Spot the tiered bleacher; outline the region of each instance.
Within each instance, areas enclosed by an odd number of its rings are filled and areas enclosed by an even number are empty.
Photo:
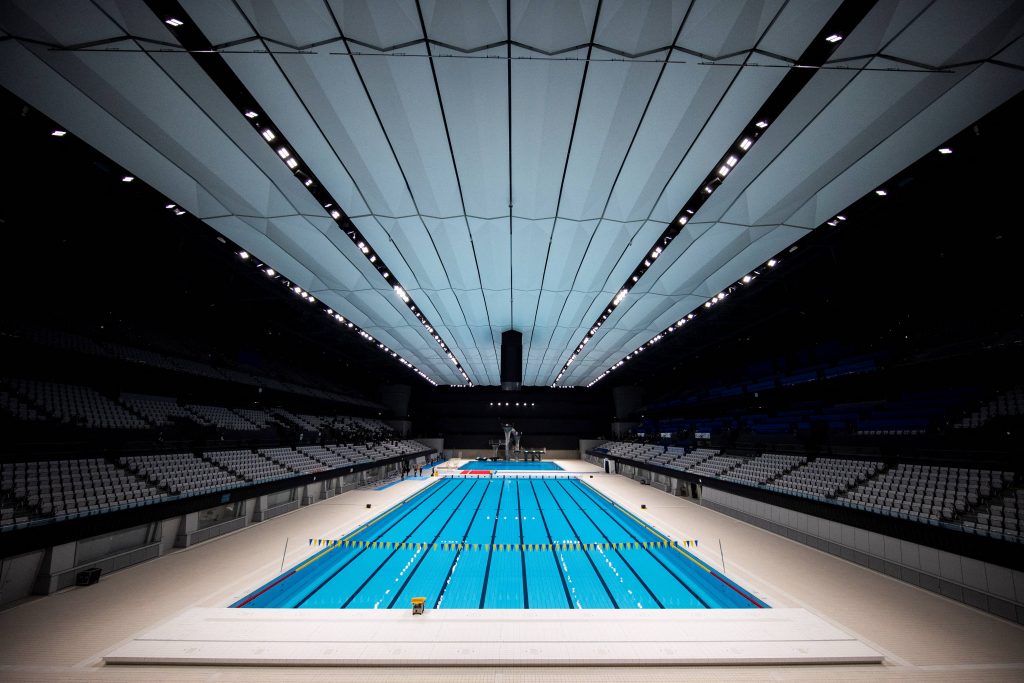
[[[132,456],[121,457],[119,462],[140,477],[164,489],[173,495],[194,495],[241,486],[247,483],[233,474],[217,466],[190,453],[175,453],[173,454]]]
[[[155,396],[140,394],[123,394],[118,399],[129,409],[142,416],[152,424],[159,427],[175,425],[175,420],[193,421],[195,418],[193,414],[178,404],[176,400],[169,397]]]
[[[638,465],[659,466],[705,478],[717,478],[799,497],[812,498],[880,514],[932,524],[940,523],[968,532],[1014,541],[1021,539],[1021,510],[1024,506],[1024,489],[1017,488],[1015,472],[1009,470],[901,463],[887,467],[884,461],[824,457],[813,459],[800,455],[767,453],[751,458],[721,455],[716,450],[700,448],[681,456],[682,447],[626,442],[607,442],[593,449],[595,454],[607,454]]]
[[[265,457],[245,450],[227,450],[223,451],[211,451],[204,454],[211,461],[229,470],[249,482],[255,482],[286,478],[294,475],[284,466]]]
[[[82,458],[82,459],[33,462],[4,463],[0,468],[0,477],[4,499],[8,502],[5,507],[15,508],[20,504],[26,513],[23,517],[52,516],[57,520],[95,514],[158,501],[165,493],[129,472],[101,458]]]
[[[268,449],[260,449],[259,453],[293,472],[300,473],[312,473],[322,471],[329,468],[323,462],[308,454],[289,448],[270,448]]]
[[[1017,387],[1007,391],[982,406],[954,424],[954,428],[963,429],[979,428],[985,425],[993,418],[999,416],[1024,416],[1024,388]]]
[[[750,484],[764,484],[778,477],[783,475],[805,463],[807,458],[802,456],[767,453],[753,459],[749,460],[721,475],[722,479]]]
[[[743,458],[718,455],[714,455],[706,460],[690,467],[687,471],[698,476],[702,476],[717,477],[723,473],[743,463]]]
[[[8,384],[21,400],[26,400],[60,422],[91,428],[136,429],[146,429],[149,425],[120,405],[91,388],[74,385],[28,380],[11,380]]]
[[[884,467],[882,462],[829,458],[819,458],[785,474],[765,486],[770,489],[782,490],[786,492],[831,498],[857,485]]]
[[[935,519],[951,520],[969,510],[1013,480],[1012,472],[941,466],[900,464],[895,468],[847,493],[845,497],[868,508],[887,514]]]
[[[209,426],[214,426],[221,429],[236,431],[257,431],[264,427],[258,425],[227,408],[219,406],[192,404],[186,404],[185,408],[193,414],[200,423]]]

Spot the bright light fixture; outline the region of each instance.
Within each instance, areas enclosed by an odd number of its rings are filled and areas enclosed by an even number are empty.
[[[717,172],[720,176],[724,177],[729,173],[730,169],[730,167],[726,165],[722,165],[718,170]]]
[[[777,263],[778,262],[774,259],[772,259],[768,261],[767,264],[769,267],[774,267]]]
[[[67,132],[63,130],[58,129],[51,132],[51,136],[57,137],[61,137],[66,136]]]
[[[268,129],[264,129],[261,134],[267,142],[273,141],[276,137],[272,130]]]
[[[340,213],[340,212],[336,210],[332,210],[331,213],[332,218],[337,219],[339,219],[341,214]]]
[[[742,150],[748,150],[752,144],[752,140],[748,138],[744,138],[739,145]]]
[[[727,158],[726,163],[730,168],[735,166],[739,159],[735,156],[731,155]]]
[[[835,43],[841,41],[844,37],[838,34],[833,34],[824,39],[828,42]]]
[[[746,275],[742,278],[742,282],[746,284],[751,282],[752,278],[750,275]]]
[[[283,159],[287,159],[291,154],[289,150],[285,147],[281,147],[276,150],[279,156]]]
[[[268,276],[273,276],[276,274],[274,270],[271,268],[267,268],[266,271],[265,271]]]
[[[755,126],[760,129],[763,129],[768,127],[768,122],[764,120],[763,120],[756,123]]]
[[[259,115],[255,112],[250,110],[245,112],[245,114],[244,114],[247,118],[252,119],[256,118]]]
[[[313,184],[313,180],[312,179],[308,179],[304,181],[304,185],[307,187],[311,186]]]
[[[874,192],[879,196],[887,196],[887,192],[883,189],[879,189]]]
[[[127,182],[125,183],[131,182],[135,179],[133,178],[135,177],[126,175],[122,178],[122,182]]]
[[[288,157],[290,158],[286,159],[286,163],[289,167],[293,169],[297,167],[299,163],[292,157]]]
[[[939,148],[939,153],[944,155],[949,154],[950,154],[954,151],[951,148],[947,147],[942,147],[944,148]]]
[[[173,27],[179,27],[185,23],[175,18],[169,18],[165,20],[165,23]]]
[[[247,260],[250,256],[248,252],[244,251],[240,251],[238,256],[244,260]]]

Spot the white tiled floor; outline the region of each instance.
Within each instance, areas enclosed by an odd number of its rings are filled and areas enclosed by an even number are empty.
[[[885,654],[885,664],[832,666],[654,667],[627,666],[535,667],[486,666],[459,668],[384,667],[282,668],[104,665],[103,654],[192,607],[222,607],[279,572],[285,538],[330,537],[372,517],[429,482],[406,481],[382,491],[351,492],[215,540],[105,577],[96,585],[30,601],[0,612],[0,680],[9,681],[269,680],[400,681],[452,683],[528,681],[604,681],[749,680],[1024,680],[1024,628],[905,584],[621,477],[597,475],[586,481],[622,502],[624,507],[677,539],[699,538],[702,559],[720,568],[719,539],[723,545],[727,574],[777,607],[801,607]]]

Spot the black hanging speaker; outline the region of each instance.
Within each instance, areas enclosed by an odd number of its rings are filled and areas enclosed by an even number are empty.
[[[517,391],[521,388],[522,380],[522,334],[514,330],[509,330],[502,333],[500,378],[502,391]]]

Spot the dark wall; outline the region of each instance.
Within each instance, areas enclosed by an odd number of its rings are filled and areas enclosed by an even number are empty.
[[[524,387],[521,391],[507,392],[495,387],[454,388],[438,387],[420,390],[414,393],[411,411],[414,417],[414,433],[421,436],[444,436],[446,448],[488,448],[488,441],[502,438],[501,423],[512,423],[523,435],[520,445],[533,448],[576,449],[580,438],[595,438],[609,435],[609,426],[613,413],[613,405],[610,395],[606,390],[577,388]]]

